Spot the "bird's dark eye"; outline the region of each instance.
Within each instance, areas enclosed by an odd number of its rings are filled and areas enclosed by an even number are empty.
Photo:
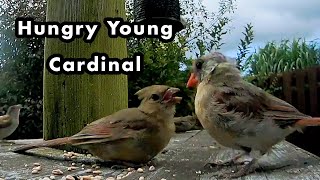
[[[202,68],[202,64],[204,63],[200,62],[196,62],[196,67],[197,69],[201,69]]]
[[[155,102],[156,101],[160,99],[159,95],[155,94],[152,94],[151,96],[151,100],[152,98]]]

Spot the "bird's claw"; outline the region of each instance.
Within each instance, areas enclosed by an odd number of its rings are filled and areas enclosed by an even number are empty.
[[[242,165],[246,163],[246,161],[242,161],[240,162],[233,159],[226,161],[224,161],[220,160],[216,162],[208,163],[204,166],[205,168],[209,167],[224,166],[238,165]]]
[[[244,165],[241,169],[236,172],[233,171],[229,172],[223,172],[218,175],[218,178],[225,178],[229,179],[234,178],[238,178],[249,174],[254,171],[253,164],[253,162],[249,162],[251,163]]]
[[[228,166],[232,164],[231,162],[222,162],[224,163],[217,162],[214,162],[210,163],[206,163],[204,166],[204,168],[209,169],[207,168],[217,167],[224,166]]]

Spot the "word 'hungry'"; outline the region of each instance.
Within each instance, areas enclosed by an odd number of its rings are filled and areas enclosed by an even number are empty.
[[[133,58],[126,58],[122,60],[115,58],[109,58],[107,54],[101,53],[93,53],[90,59],[80,58],[76,59],[72,58],[65,58],[61,55],[55,54],[49,57],[46,63],[46,68],[47,66],[49,72],[55,74],[62,74],[60,73],[69,74],[82,74],[85,72],[89,74],[118,74],[120,73],[127,74],[131,72],[138,72],[142,71],[143,65],[143,54],[139,53],[134,54]]]
[[[84,36],[83,40],[86,42],[92,42],[97,34],[100,28],[101,24],[98,22],[65,22],[61,23],[57,22],[39,22],[35,21],[31,18],[17,18],[15,25],[15,32],[17,37],[37,37],[35,36],[41,37],[58,38],[64,42],[70,42],[77,38]]]

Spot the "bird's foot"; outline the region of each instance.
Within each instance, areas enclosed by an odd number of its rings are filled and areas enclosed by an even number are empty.
[[[209,168],[223,166],[229,166],[233,164],[235,162],[231,161],[222,161],[220,160],[216,162],[206,163],[204,167],[205,168]]]
[[[241,169],[235,172],[234,171],[228,172],[223,172],[219,173],[218,178],[228,179],[237,178],[250,174],[250,173],[254,171],[252,170],[249,169],[249,170],[242,168]]]
[[[239,170],[235,172],[234,171],[228,172],[223,172],[219,173],[218,178],[223,178],[227,179],[238,178],[249,174],[253,172],[254,170],[254,165],[256,162],[256,160],[252,160],[252,161],[245,165]]]
[[[207,167],[224,166],[238,165],[242,165],[250,161],[244,160],[246,161],[237,161],[246,153],[242,153],[237,155],[231,159],[225,161],[219,160],[216,162],[208,163],[205,165],[205,169]]]

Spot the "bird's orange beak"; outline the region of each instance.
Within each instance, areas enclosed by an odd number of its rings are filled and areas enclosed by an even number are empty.
[[[195,74],[193,73],[192,72],[187,83],[187,88],[193,88],[197,87],[198,83],[198,79],[197,81]]]

